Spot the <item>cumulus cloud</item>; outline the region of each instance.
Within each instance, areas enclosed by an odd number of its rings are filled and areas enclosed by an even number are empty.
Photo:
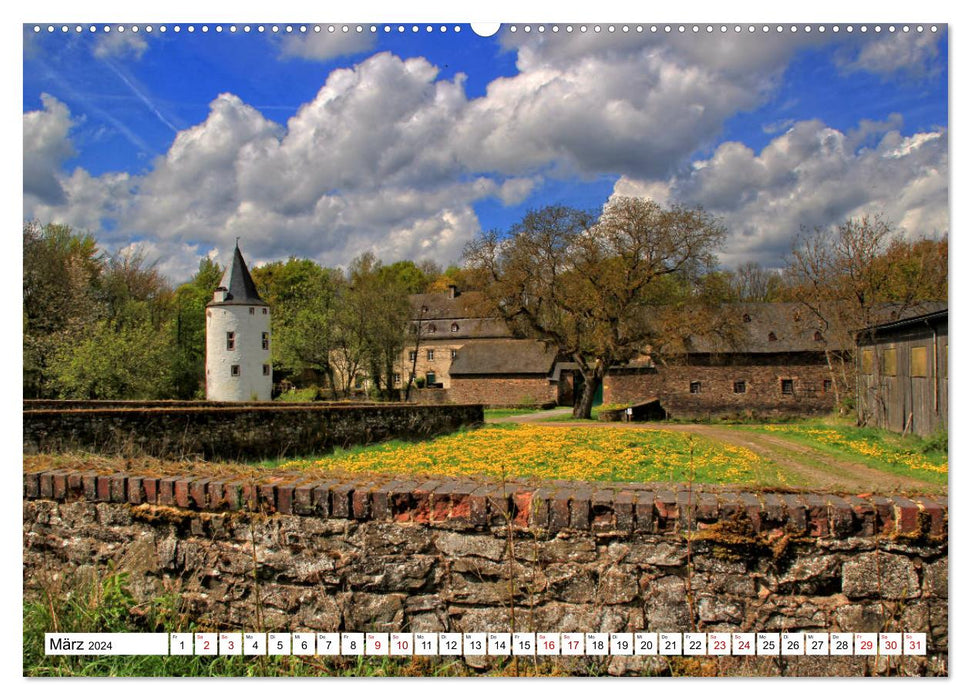
[[[897,129],[884,129],[876,146],[856,148],[857,139],[814,120],[800,122],[756,153],[739,142],[721,143],[710,159],[695,163],[690,171],[662,182],[621,178],[615,187],[615,194],[650,196],[661,195],[663,202],[701,206],[722,219],[730,233],[721,261],[730,266],[751,260],[775,266],[790,249],[792,238],[802,227],[831,226],[868,213],[882,213],[910,236],[948,232],[949,227],[947,141],[946,129],[903,137]],[[872,133],[873,121],[864,127]]]
[[[816,37],[763,35],[674,36],[645,33],[609,34],[605,32],[514,34],[507,30],[500,36],[504,47],[517,50],[518,75],[495,80],[489,85],[486,97],[471,103],[456,131],[462,160],[482,168],[523,174],[547,168],[555,174],[621,172],[640,179],[667,176],[685,157],[717,138],[727,117],[756,106],[776,87],[790,55],[801,47],[821,40]]]
[[[273,122],[233,93],[216,96],[204,121],[178,133],[169,150],[143,175],[59,173],[71,117],[55,99],[32,121],[48,120],[48,136],[35,124],[40,163],[30,186],[50,200],[34,208],[35,215],[83,222],[92,228],[108,220],[109,236],[148,238],[173,261],[165,270],[205,250],[231,251],[234,237],[243,236],[248,258],[257,262],[293,255],[311,257],[326,265],[345,264],[367,249],[385,260],[432,258],[444,264],[458,259],[465,243],[479,230],[474,204],[492,198],[507,206],[523,202],[544,180],[622,173],[614,192],[700,204],[725,217],[733,234],[728,257],[777,256],[800,224],[828,223],[873,205],[908,227],[939,225],[946,216],[946,134],[901,137],[899,117],[865,123],[846,135],[817,122],[792,123],[758,154],[740,143],[716,144],[725,119],[758,105],[776,88],[791,52],[818,39],[814,36],[664,37],[590,34],[561,42],[549,35],[527,39],[503,37],[506,47],[517,52],[518,75],[494,79],[483,96],[469,100],[461,72],[445,80],[429,60],[382,53],[330,73],[317,94],[284,123]],[[334,42],[338,37],[312,35],[287,50],[293,55],[313,51],[308,42]],[[683,171],[690,157],[708,144],[713,155]]]
[[[93,54],[99,58],[124,57],[132,57],[139,60],[148,46],[143,35],[129,31],[125,32],[113,31],[111,32],[99,32],[94,45]]]
[[[286,57],[294,57],[312,60],[326,61],[341,56],[360,54],[371,50],[375,43],[376,36],[368,31],[357,32],[350,28],[346,33],[337,29],[333,32],[324,31],[301,34],[291,34],[286,36],[281,43],[281,54]]]
[[[855,52],[849,51],[843,52],[838,60],[842,68],[847,71],[867,71],[889,77],[897,73],[903,73],[915,78],[925,77],[936,74],[936,61],[943,32],[933,33],[927,28],[922,32],[912,31],[905,33],[901,31],[883,34],[860,45]]]
[[[99,242],[113,244],[125,241],[130,237],[128,233],[106,224],[126,219],[132,207],[133,186],[138,180],[127,173],[108,173],[95,178],[82,168],[76,168],[71,174],[58,176],[66,196],[64,204],[38,204],[32,208],[32,217],[40,220],[68,224],[74,228],[99,232]]]
[[[63,204],[66,200],[65,193],[57,176],[63,162],[76,154],[68,135],[73,123],[67,106],[51,95],[42,94],[43,109],[23,114],[24,186],[25,206]]]

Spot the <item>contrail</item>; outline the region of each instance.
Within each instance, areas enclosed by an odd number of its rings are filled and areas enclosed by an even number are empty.
[[[111,62],[104,58],[104,63],[116,74],[143,103],[153,112],[158,119],[175,133],[181,131],[164,117],[161,113],[149,99]]]
[[[85,110],[99,116],[105,121],[115,127],[130,143],[146,153],[153,153],[157,151],[136,134],[117,118],[97,104],[84,93],[80,92],[73,84],[66,80],[42,59],[41,64],[49,77],[61,88],[63,94],[69,95],[83,106]]]

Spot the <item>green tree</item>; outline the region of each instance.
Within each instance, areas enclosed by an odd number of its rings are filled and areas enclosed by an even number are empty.
[[[595,395],[610,367],[631,360],[646,348],[661,345],[656,326],[650,323],[650,306],[668,301],[669,291],[689,287],[715,265],[714,250],[724,237],[723,228],[706,212],[680,207],[664,209],[653,201],[630,198],[616,198],[607,203],[599,219],[588,213],[559,205],[528,213],[504,238],[493,232],[480,236],[464,251],[467,265],[487,280],[485,289],[498,311],[517,331],[542,340],[576,363],[583,378],[583,390],[573,416],[589,419]]]
[[[324,268],[314,261],[292,257],[284,262],[273,262],[253,269],[252,274],[261,296],[272,308],[272,324],[273,342],[271,348],[274,366],[294,376],[300,376],[309,370],[328,384],[336,399],[338,384],[333,363],[337,340],[337,293],[340,282],[340,274]]]
[[[188,282],[179,286],[174,294],[174,321],[172,328],[175,349],[172,364],[172,380],[174,396],[181,399],[201,398],[204,392],[206,341],[206,308],[225,271],[218,263],[205,256],[200,262],[196,275]]]
[[[140,251],[131,248],[104,258],[97,289],[91,292],[96,301],[92,317],[80,324],[68,340],[58,345],[51,362],[50,384],[61,398],[112,399],[148,399],[167,398],[172,395],[172,360],[175,347],[172,327],[173,297],[171,290],[153,264],[148,264]]]
[[[96,316],[97,295],[104,262],[94,237],[87,233],[76,232],[68,226],[53,224],[41,225],[37,222],[25,222],[23,228],[23,384],[25,397],[48,397],[57,394],[51,385],[51,362],[62,346],[70,346]]]
[[[372,253],[365,253],[352,261],[349,271],[346,292],[342,301],[343,311],[342,323],[350,344],[359,351],[360,362],[367,371],[377,391],[389,400],[395,398],[394,370],[404,348],[410,313],[407,281],[399,275],[400,269],[384,266]]]

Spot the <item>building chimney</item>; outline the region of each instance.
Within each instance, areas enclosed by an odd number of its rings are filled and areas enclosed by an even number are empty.
[[[447,285],[447,290],[446,294],[449,299],[453,299],[460,295],[457,286],[453,284]]]

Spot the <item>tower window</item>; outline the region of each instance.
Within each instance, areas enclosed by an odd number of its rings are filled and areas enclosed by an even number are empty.
[[[451,349],[450,354],[451,359],[453,359],[454,360],[457,356],[457,352],[459,352],[455,349]]]
[[[235,377],[240,376],[240,365],[231,365],[231,376]]]
[[[452,323],[451,326],[451,332],[458,332],[459,328],[458,324],[456,323]]]
[[[434,333],[438,330],[436,326],[433,322],[432,324],[429,324],[427,328],[429,333]]]
[[[733,389],[736,394],[746,393],[746,382],[743,380],[739,380],[734,382]]]
[[[814,334],[814,340],[818,342],[820,342],[824,340],[823,336],[821,332],[817,330]]]
[[[229,331],[231,332],[227,332],[227,351],[234,351],[235,349],[236,341],[235,332]]]
[[[701,386],[701,381],[691,381],[689,388],[691,394],[700,394]]]
[[[768,339],[771,343],[777,341],[777,337],[775,333],[771,331],[768,335]]]
[[[262,332],[262,350],[269,350],[270,345],[269,332]]]
[[[781,388],[782,394],[786,395],[790,395],[794,394],[794,383],[792,379],[781,379]]]
[[[266,376],[270,376],[271,370],[271,369],[269,364],[264,364],[262,365],[263,371],[263,375]]]

